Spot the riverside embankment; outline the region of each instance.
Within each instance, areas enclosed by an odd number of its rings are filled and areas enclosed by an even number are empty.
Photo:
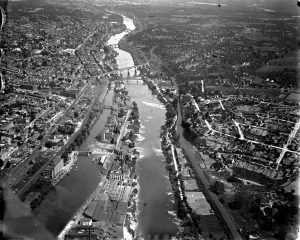
[[[136,164],[136,173],[138,176],[138,184],[140,190],[138,194],[138,221],[137,234],[140,236],[171,235],[175,235],[178,230],[176,223],[176,218],[174,215],[172,190],[165,167],[165,159],[161,151],[160,144],[160,126],[164,125],[165,115],[165,109],[151,92],[146,85],[136,83],[136,81],[131,81],[125,86],[132,100],[136,102],[140,111],[141,131],[136,145],[141,154],[139,159]],[[68,176],[63,179],[47,197],[40,207],[35,210],[35,213],[41,222],[55,235],[61,231],[74,214],[92,193],[97,187],[101,179],[101,175],[87,156],[79,156],[78,160]],[[96,141],[95,138],[104,126],[111,111],[105,108],[100,117],[94,125],[85,141],[80,147],[80,149],[85,149]],[[118,48],[114,50],[118,53],[116,60],[119,68],[123,68],[133,66],[134,62],[130,53],[129,53]],[[126,34],[135,29],[135,27],[132,19],[123,16],[124,22],[127,28],[125,32],[112,36],[108,41],[108,45],[113,44],[117,44]],[[112,105],[113,90],[109,90],[104,101],[104,105]],[[129,71],[130,77],[135,74],[134,70]],[[125,71],[122,76],[127,77],[128,71]]]

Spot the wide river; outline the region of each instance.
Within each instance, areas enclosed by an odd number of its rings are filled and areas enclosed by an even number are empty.
[[[171,187],[165,167],[164,158],[160,146],[160,128],[163,124],[165,119],[165,109],[147,87],[140,81],[127,81],[126,77],[125,82],[130,98],[137,103],[140,112],[141,130],[136,146],[140,152],[140,158],[137,162],[136,171],[138,178],[139,187],[138,222],[137,232],[139,236],[171,235],[175,235],[178,230],[176,223],[175,213],[173,209],[174,201]],[[34,212],[38,219],[55,235],[59,233],[74,213],[91,193],[94,191],[100,180],[100,175],[94,167],[88,157],[80,156],[74,166],[69,175],[64,178],[46,198],[43,202]],[[109,115],[109,110],[105,110],[90,132],[90,134],[80,148],[84,149],[95,142],[95,137],[104,126]],[[123,20],[128,30],[113,36],[108,40],[108,44],[116,44],[129,32],[135,29],[135,27],[132,19],[123,16]],[[117,48],[118,55],[116,59],[118,64],[119,68],[133,66],[134,63],[130,53]],[[105,105],[112,104],[112,91],[109,91],[105,99]],[[134,70],[130,70],[130,75],[134,75]],[[127,71],[125,71],[122,76],[127,77]]]

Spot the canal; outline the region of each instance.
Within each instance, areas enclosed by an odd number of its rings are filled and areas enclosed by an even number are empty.
[[[76,211],[86,199],[95,189],[99,183],[101,175],[96,169],[88,156],[78,156],[78,159],[71,170],[69,175],[64,178],[60,183],[56,185],[54,191],[50,192],[40,206],[33,211],[38,220],[54,235],[58,235]],[[104,109],[100,117],[91,130],[89,135],[80,147],[80,150],[86,150],[87,147],[95,142],[95,138],[106,124],[108,116],[110,115],[110,110]],[[109,90],[104,100],[104,105],[112,105],[113,91]]]
[[[125,80],[126,87],[132,100],[136,102],[140,111],[141,129],[139,139],[136,145],[141,154],[136,167],[136,172],[138,176],[139,191],[138,220],[137,234],[144,237],[158,235],[175,235],[178,230],[176,223],[176,215],[173,208],[174,202],[171,185],[168,178],[168,174],[165,168],[165,160],[160,147],[160,127],[164,124],[165,118],[165,109],[151,92],[146,85],[132,81],[136,84],[128,83]],[[34,212],[37,217],[54,235],[58,234],[80,206],[95,189],[100,180],[100,175],[94,167],[88,157],[80,156],[74,166],[69,175],[64,178],[46,198],[43,202]],[[104,110],[101,116],[92,129],[89,136],[80,148],[84,149],[95,142],[95,138],[105,124],[111,110]],[[117,48],[118,55],[116,59],[119,68],[133,66],[134,63],[130,53]],[[123,16],[124,23],[127,27],[127,31],[113,36],[108,40],[108,44],[116,44],[129,32],[135,29],[135,27],[132,19]],[[105,99],[105,105],[112,105],[113,92],[109,91]],[[128,72],[131,76],[135,73],[133,69]],[[127,77],[127,71],[125,71],[122,76]]]

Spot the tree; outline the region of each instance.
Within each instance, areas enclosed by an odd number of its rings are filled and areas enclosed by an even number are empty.
[[[235,193],[235,197],[233,201],[228,203],[228,207],[231,209],[236,210],[241,208],[242,206],[242,198],[239,194],[238,192],[236,195]]]
[[[6,168],[10,168],[11,164],[10,160],[9,162],[8,160],[5,166]]]
[[[137,104],[134,100],[133,102],[133,108],[134,110],[138,110]]]
[[[216,181],[210,188],[210,190],[218,195],[223,194],[225,190],[225,188],[224,183],[220,182],[221,181]]]
[[[214,168],[216,172],[217,171],[220,170],[223,166],[221,162],[219,161],[214,162],[213,164],[211,164],[210,168]]]
[[[48,140],[45,144],[45,147],[50,148],[52,147],[52,143],[49,141]]]
[[[109,54],[110,50],[111,49],[107,46],[104,46],[103,49],[105,54]]]
[[[279,240],[284,239],[285,239],[285,238],[287,234],[288,233],[286,229],[282,228],[280,228],[280,229],[274,236],[275,238]]]
[[[124,109],[125,108],[120,108],[120,110],[118,116],[120,118],[121,118],[126,115],[124,114],[126,113]]]

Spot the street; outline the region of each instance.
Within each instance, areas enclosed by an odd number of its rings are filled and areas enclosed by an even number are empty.
[[[183,134],[183,130],[181,126],[181,121],[182,119],[181,114],[180,103],[178,103],[178,118],[177,122],[178,132],[180,136],[179,140],[182,147],[188,156],[193,169],[196,176],[202,183],[203,185],[203,192],[208,199],[207,199],[217,210],[220,214],[222,218],[229,230],[234,240],[241,240],[243,239],[239,233],[238,231],[235,223],[231,216],[219,200],[217,195],[210,191],[209,188],[209,183],[203,173],[203,170],[199,167],[198,163],[199,159],[198,151],[194,151],[194,147],[191,143],[184,139]]]

